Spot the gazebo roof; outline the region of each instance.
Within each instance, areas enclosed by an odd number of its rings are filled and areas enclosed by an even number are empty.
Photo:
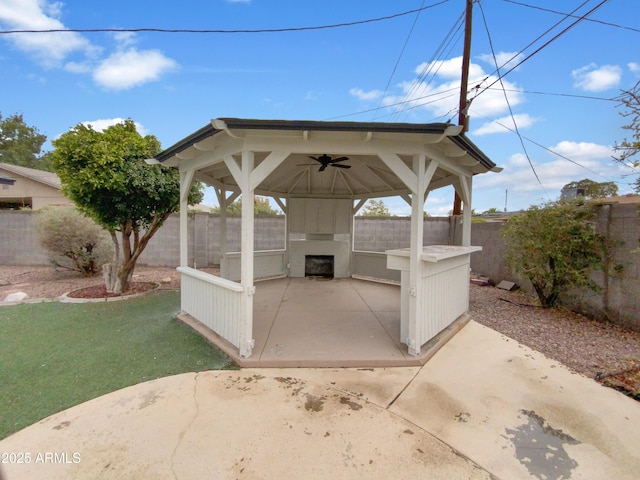
[[[403,123],[298,121],[223,118],[215,120],[157,155],[155,160],[170,166],[197,166],[198,174],[196,178],[227,190],[238,190],[238,185],[225,159],[231,157],[238,161],[242,151],[254,151],[256,168],[274,151],[288,154],[284,160],[260,182],[255,193],[274,197],[293,196],[368,198],[407,194],[408,190],[405,182],[382,160],[380,155],[395,155],[410,169],[413,155],[421,154],[438,161],[439,166],[430,184],[430,190],[455,183],[459,176],[499,170],[489,158],[461,132],[461,127],[445,123],[417,124]],[[336,157],[345,156],[349,159],[339,163],[351,168],[327,168],[320,172],[320,164],[312,159],[324,154]]]

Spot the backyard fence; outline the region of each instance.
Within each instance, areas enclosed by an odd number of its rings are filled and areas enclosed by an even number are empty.
[[[593,279],[599,287],[599,291],[577,290],[562,299],[565,305],[590,316],[640,330],[640,219],[637,204],[605,204],[600,207],[595,229],[611,236],[613,248],[608,259],[608,270],[593,275]],[[35,226],[37,212],[0,210],[0,265],[50,265],[47,252],[40,246]],[[368,255],[362,252],[375,252],[408,247],[410,239],[410,219],[403,217],[355,217],[354,222],[354,249],[360,254],[354,256],[358,271],[366,275],[367,263],[377,262],[379,255]],[[504,242],[500,236],[501,222],[472,223],[471,244],[483,247],[482,252],[471,254],[471,268],[473,272],[486,276],[496,283],[502,280],[514,281],[527,291],[533,291],[526,280],[513,275],[504,262]],[[220,216],[215,214],[198,213],[189,215],[189,266],[195,268],[209,267],[220,263]],[[173,267],[179,266],[179,216],[173,214],[151,240],[139,260],[139,265]],[[255,250],[277,250],[285,248],[286,217],[282,216],[255,217]],[[458,244],[461,237],[461,220],[455,217],[443,218],[427,217],[424,223],[424,245]],[[240,251],[241,218],[230,216],[227,220],[227,251]]]

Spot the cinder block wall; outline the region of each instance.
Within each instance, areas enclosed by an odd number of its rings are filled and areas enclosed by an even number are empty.
[[[573,310],[581,312],[590,317],[608,321],[640,331],[640,252],[640,212],[637,204],[613,204],[600,206],[596,226],[597,231],[611,236],[612,246],[607,270],[595,272],[591,277],[598,286],[598,290],[580,289],[573,290],[562,297],[562,303]],[[534,292],[529,282],[513,274],[507,267],[504,261],[504,240],[499,236],[503,223],[498,222],[472,223],[471,236],[471,244],[483,246],[482,254],[475,253],[471,257],[471,270],[487,277],[496,283],[502,280],[511,280],[529,292]]]
[[[354,250],[380,252],[391,249],[406,248],[410,247],[410,234],[411,228],[410,219],[406,217],[356,217],[354,227]],[[427,217],[424,221],[424,245],[445,245],[449,243],[449,218]]]
[[[36,229],[35,217],[35,213],[31,211],[2,210],[0,213],[0,265],[48,265],[50,264],[46,250],[40,246]]]

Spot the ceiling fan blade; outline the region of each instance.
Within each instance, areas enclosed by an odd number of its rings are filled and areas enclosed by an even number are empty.
[[[334,159],[331,160],[330,163],[335,163],[344,161],[349,159],[348,157],[344,156]]]
[[[312,156],[308,156],[308,158],[312,159],[318,162],[322,163],[322,160],[320,158]]]
[[[318,171],[321,172],[325,170],[327,166],[328,165],[322,164],[324,165],[321,165]]]
[[[352,167],[349,165],[335,164],[331,164],[332,167],[347,169],[349,169]]]

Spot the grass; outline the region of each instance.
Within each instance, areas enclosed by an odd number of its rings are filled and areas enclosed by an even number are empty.
[[[193,371],[233,368],[230,360],[191,329],[176,319],[180,301],[178,292],[163,292],[124,301],[76,304],[46,303],[0,307],[0,439],[54,413],[115,390],[160,377]]]

